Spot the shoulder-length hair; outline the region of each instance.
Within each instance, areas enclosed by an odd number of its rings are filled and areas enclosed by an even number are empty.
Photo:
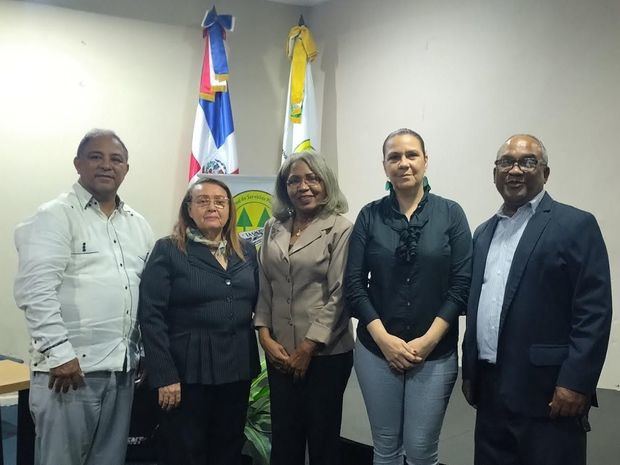
[[[325,198],[322,204],[322,213],[337,213],[339,214],[348,212],[348,204],[346,199],[339,187],[337,179],[333,172],[329,167],[323,157],[313,152],[306,151],[291,155],[282,165],[279,170],[276,179],[274,196],[272,202],[272,213],[275,218],[281,221],[285,221],[293,215],[294,208],[287,191],[287,182],[292,166],[295,162],[302,161],[306,163],[312,172],[322,180],[325,193]]]
[[[227,242],[227,256],[234,252],[240,259],[245,260],[245,255],[238,236],[236,232],[236,208],[229,187],[223,182],[217,179],[211,178],[201,178],[191,185],[186,192],[179,209],[178,219],[173,229],[171,238],[178,248],[184,253],[186,253],[187,237],[186,230],[188,227],[197,229],[197,226],[189,214],[189,209],[192,198],[192,192],[197,185],[208,183],[216,185],[222,188],[226,193],[228,199],[229,213],[229,218],[223,228],[222,236]]]

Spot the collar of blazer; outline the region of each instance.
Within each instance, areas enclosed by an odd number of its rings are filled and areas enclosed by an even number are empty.
[[[293,219],[290,218],[284,222],[280,222],[276,221],[272,230],[271,236],[282,252],[285,256],[292,255],[326,234],[326,231],[330,230],[334,225],[338,215],[334,214],[319,215],[305,228],[300,236],[289,250],[289,246],[291,235],[291,230]]]
[[[243,263],[235,253],[232,253],[228,258],[227,269],[225,270],[213,255],[209,248],[205,245],[190,240],[187,244],[187,255],[189,264],[196,267],[211,271],[215,271],[224,274],[232,272],[233,268]]]
[[[510,306],[517,290],[530,257],[534,249],[551,218],[550,214],[553,204],[552,198],[546,193],[545,193],[535,213],[528,222],[523,234],[515,251],[507,280],[500,320],[500,332],[503,325],[507,310]]]

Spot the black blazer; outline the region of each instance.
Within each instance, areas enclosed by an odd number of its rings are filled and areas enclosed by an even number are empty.
[[[224,270],[206,246],[192,241],[187,242],[187,254],[182,253],[168,237],[157,241],[142,275],[138,316],[143,338],[146,365],[149,383],[153,387],[160,387],[178,382],[211,385],[253,379],[259,372],[258,350],[252,322],[252,315],[258,292],[258,272],[255,247],[251,243],[241,242],[246,258],[244,262],[233,254],[228,259],[228,269]]]
[[[508,277],[500,320],[497,360],[499,375],[499,394],[511,411],[528,416],[548,416],[550,403],[556,385],[594,396],[606,353],[611,323],[611,287],[608,255],[598,224],[592,214],[554,201],[549,195],[545,194],[533,216],[530,220],[517,247]],[[463,346],[463,379],[472,381],[474,402],[477,397],[478,372],[477,365],[478,356],[476,328],[478,307],[488,251],[499,218],[495,216],[476,229],[474,237],[472,284],[468,303],[467,326]]]

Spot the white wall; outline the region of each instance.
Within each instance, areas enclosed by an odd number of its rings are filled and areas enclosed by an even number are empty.
[[[149,220],[159,237],[169,232],[187,182],[188,163],[203,49],[200,25],[207,3],[197,0],[178,2],[144,0],[93,2],[63,0],[58,2],[65,6],[86,9],[90,12],[24,2],[0,1],[0,198],[4,199],[0,221],[0,258],[2,265],[0,284],[0,353],[27,357],[28,339],[21,312],[16,308],[12,296],[12,284],[17,264],[12,238],[14,226],[36,210],[37,206],[70,188],[76,177],[72,162],[78,143],[85,132],[93,127],[113,128],[123,138],[130,152],[130,171],[120,191],[121,196]],[[219,13],[231,13],[237,16],[237,30],[229,34],[231,81],[231,99],[234,113],[241,173],[260,175],[273,174],[279,163],[280,144],[289,65],[284,53],[284,45],[290,26],[296,23],[300,12],[299,8],[256,0],[229,0],[216,3]]]
[[[613,0],[580,1],[576,0],[504,0],[500,2],[444,0],[333,0],[310,10],[258,0],[223,0],[215,2],[220,13],[236,14],[237,30],[229,35],[231,54],[231,91],[242,174],[271,175],[277,167],[288,67],[283,48],[288,29],[303,12],[321,51],[313,70],[322,112],[322,147],[327,160],[337,167],[344,191],[350,200],[352,220],[363,204],[384,194],[380,146],[387,132],[404,125],[420,131],[426,140],[430,159],[429,177],[434,192],[459,201],[467,212],[472,228],[491,215],[501,202],[491,180],[492,159],[501,141],[513,132],[530,131],[546,141],[552,170],[548,190],[556,199],[593,212],[601,224],[611,257],[614,296],[619,295],[620,211],[616,204],[620,194],[615,138],[620,131],[620,2]],[[0,222],[0,256],[3,266],[0,283],[0,352],[25,356],[27,339],[22,316],[12,301],[12,283],[16,262],[11,236],[15,224],[35,210],[37,205],[66,189],[76,179],[70,162],[81,135],[93,126],[116,129],[129,146],[131,169],[120,193],[150,220],[159,236],[169,231],[185,183],[202,49],[199,24],[207,4],[200,0],[45,0],[34,3],[0,0],[0,193],[4,200]],[[602,387],[620,387],[620,325],[615,317],[608,359],[601,382]]]
[[[341,183],[352,208],[351,219],[364,204],[383,195],[384,175],[380,164],[382,139],[391,131],[403,126],[418,130],[426,140],[429,156],[429,177],[433,192],[458,201],[466,210],[472,229],[493,214],[502,202],[492,183],[492,164],[497,148],[506,137],[515,132],[530,132],[541,137],[549,150],[551,174],[548,190],[555,199],[593,212],[599,220],[610,253],[615,301],[620,293],[620,223],[617,140],[620,129],[620,2],[614,0],[581,1],[577,0],[506,0],[494,3],[484,0],[406,1],[336,0],[314,8],[308,19],[322,52],[314,68],[318,95],[323,95],[322,107],[323,153],[337,158]],[[620,388],[620,322],[615,316],[611,343],[600,387]]]

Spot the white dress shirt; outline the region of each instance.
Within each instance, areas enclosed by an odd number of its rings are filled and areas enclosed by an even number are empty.
[[[497,213],[499,219],[488,252],[478,307],[477,320],[477,334],[478,358],[496,364],[500,320],[506,285],[515,252],[525,229],[545,193],[544,189],[534,199],[522,206],[510,217],[503,213],[503,205]]]
[[[16,303],[25,313],[27,325],[31,336],[31,368],[35,371],[47,371],[77,357],[83,372],[128,370],[137,367],[139,336],[136,320],[140,277],[153,242],[153,232],[144,218],[121,201],[109,217],[101,211],[97,201],[77,182],[72,190],[41,206],[35,215],[18,225],[15,232],[15,242],[19,258],[19,264],[14,289]]]

